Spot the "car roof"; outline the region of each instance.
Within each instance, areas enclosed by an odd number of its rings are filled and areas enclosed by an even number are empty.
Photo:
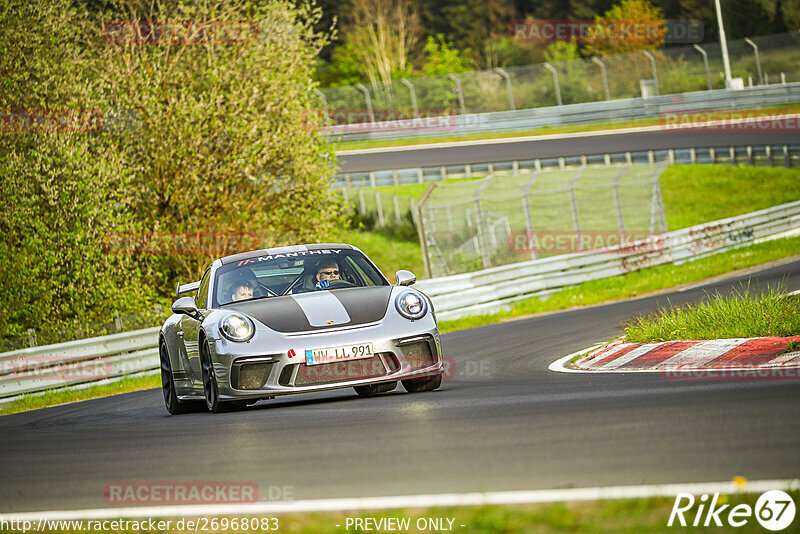
[[[221,265],[223,265],[238,261],[261,256],[315,250],[339,249],[354,250],[358,248],[348,244],[336,243],[318,243],[316,244],[308,244],[269,248],[239,253],[220,258]]]

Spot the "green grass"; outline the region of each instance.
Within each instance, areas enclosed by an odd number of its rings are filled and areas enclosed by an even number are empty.
[[[800,236],[761,243],[714,255],[680,266],[669,264],[642,269],[619,276],[601,279],[564,289],[542,299],[536,297],[515,303],[510,310],[494,314],[468,317],[451,321],[441,321],[438,326],[442,332],[459,330],[541,313],[597,304],[640,296],[657,291],[725,274],[737,270],[797,255],[800,250]]]
[[[410,146],[422,144],[438,143],[490,139],[500,139],[529,136],[604,130],[657,125],[661,123],[661,119],[654,118],[620,122],[611,122],[569,126],[545,127],[527,130],[499,132],[488,132],[468,134],[438,136],[392,140],[342,142],[334,145],[336,150],[353,150],[397,146]],[[749,114],[749,116],[759,116],[784,113],[794,113],[800,110],[800,104],[796,104],[753,110],[744,110],[734,111],[738,114]]]
[[[157,374],[131,377],[126,377],[111,383],[89,387],[85,389],[77,389],[71,388],[48,391],[41,393],[28,394],[19,399],[0,408],[0,415],[36,409],[61,404],[134,391],[161,387],[161,377]]]
[[[661,176],[660,183],[668,230],[675,230],[746,213],[793,201],[800,200],[800,169],[734,166],[694,165],[670,165]]]
[[[419,278],[425,275],[424,266],[420,247],[418,243],[391,239],[374,232],[366,232],[353,229],[341,230],[337,238],[341,242],[355,245],[367,254],[376,264],[383,273],[394,283],[395,274],[397,270],[404,269],[412,271]]]
[[[771,288],[761,295],[747,286],[735,290],[731,295],[714,294],[708,301],[672,308],[662,308],[651,314],[636,317],[627,322],[624,328],[628,341],[645,343],[675,340],[693,340],[761,337],[786,337],[800,334],[800,297],[786,295],[785,289]]]

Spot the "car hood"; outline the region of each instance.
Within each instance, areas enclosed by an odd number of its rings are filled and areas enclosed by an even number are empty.
[[[234,310],[244,313],[276,331],[286,333],[320,330],[333,327],[352,326],[378,321],[385,317],[392,291],[392,286],[377,286],[361,288],[346,288],[298,294],[227,304],[223,309]]]

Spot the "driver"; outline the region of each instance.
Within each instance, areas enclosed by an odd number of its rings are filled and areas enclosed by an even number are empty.
[[[332,259],[324,259],[317,265],[317,269],[315,290],[323,290],[328,288],[332,282],[340,279],[339,267],[337,262]]]
[[[243,300],[252,299],[254,295],[254,288],[247,282],[241,282],[236,284],[232,287],[232,291],[231,296],[232,301],[238,301]]]

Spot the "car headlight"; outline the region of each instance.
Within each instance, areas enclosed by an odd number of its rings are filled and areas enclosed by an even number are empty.
[[[219,329],[223,336],[232,341],[237,342],[243,342],[247,341],[253,337],[255,330],[254,325],[250,319],[243,315],[236,313],[230,313],[221,319],[219,325]]]
[[[413,291],[405,291],[396,298],[395,304],[398,311],[402,316],[412,320],[416,320],[421,318],[427,313],[427,302],[421,295]]]

